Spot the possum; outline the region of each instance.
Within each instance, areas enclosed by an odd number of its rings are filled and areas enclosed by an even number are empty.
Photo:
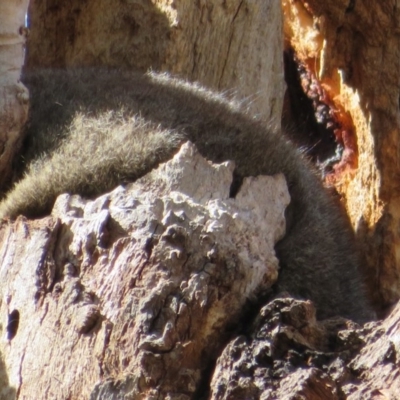
[[[174,155],[186,140],[194,142],[202,155],[209,160],[218,163],[228,160],[235,161],[235,184],[232,190],[233,197],[243,177],[284,173],[291,198],[287,211],[287,231],[285,237],[275,246],[280,265],[277,290],[287,292],[296,297],[313,300],[317,311],[317,318],[321,319],[339,315],[360,322],[373,319],[374,314],[368,302],[352,229],[339,207],[325,189],[313,169],[298,150],[278,131],[271,128],[247,111],[245,102],[230,100],[199,85],[165,75],[93,69],[31,71],[24,79],[32,95],[29,122],[27,126],[27,150],[23,158],[29,167],[0,204],[0,217],[14,218],[21,214],[31,218],[44,215],[51,210],[57,196],[65,192],[91,197],[107,192],[122,183],[134,181]]]

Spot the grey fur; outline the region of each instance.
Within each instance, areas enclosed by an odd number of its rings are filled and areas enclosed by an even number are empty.
[[[143,75],[125,72],[109,72],[89,69],[73,71],[41,71],[26,77],[32,99],[29,133],[33,153],[38,153],[42,146],[51,155],[33,163],[23,179],[14,188],[0,206],[0,216],[15,218],[19,213],[32,217],[49,211],[57,195],[66,192],[92,196],[106,192],[122,182],[135,180],[162,162],[172,157],[182,142],[188,139],[194,142],[205,157],[215,162],[231,159],[236,163],[238,177],[283,172],[287,180],[291,197],[288,213],[287,235],[276,247],[281,267],[278,284],[279,288],[299,297],[310,299],[316,304],[318,318],[340,315],[362,322],[374,316],[366,299],[352,232],[341,212],[322,186],[312,169],[295,148],[280,134],[272,132],[246,114],[242,104],[228,101],[221,96],[194,85],[163,75]],[[60,133],[64,138],[59,148],[43,139]],[[78,111],[82,117],[75,117]]]

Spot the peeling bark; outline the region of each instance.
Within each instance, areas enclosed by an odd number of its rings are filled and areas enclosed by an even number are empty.
[[[382,2],[376,1],[368,2],[328,1],[324,2],[312,0],[294,2],[283,0],[285,19],[285,34],[287,43],[294,48],[297,55],[319,81],[341,124],[350,143],[356,142],[356,147],[349,148],[345,143],[340,171],[333,181],[344,199],[349,216],[364,250],[371,288],[376,303],[385,307],[400,298],[400,260],[398,223],[400,216],[400,199],[398,186],[400,118],[399,109],[400,65],[400,37],[398,28],[400,19],[400,3],[396,0]],[[348,154],[347,149],[357,156],[357,162],[343,169],[343,162]],[[350,123],[354,128],[354,132],[346,128]]]

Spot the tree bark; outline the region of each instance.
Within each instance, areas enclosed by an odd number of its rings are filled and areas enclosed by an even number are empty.
[[[273,245],[282,235],[283,213],[288,200],[285,183],[281,176],[248,179],[235,199],[229,198],[233,166],[228,163],[217,166],[206,163],[189,143],[172,161],[140,180],[91,201],[65,194],[59,197],[51,216],[33,222],[20,217],[15,223],[3,222],[0,227],[1,292],[0,303],[0,399],[101,399],[291,399],[395,398],[400,383],[397,372],[400,353],[398,338],[400,315],[398,306],[386,321],[360,327],[348,320],[338,319],[316,322],[313,304],[288,297],[276,298],[261,309],[251,301],[261,292],[267,291],[275,281],[278,271]],[[105,66],[146,70],[150,68],[174,72],[220,90],[235,89],[240,97],[248,96],[251,109],[267,118],[280,119],[283,91],[280,6],[277,1],[130,1],[74,1],[68,2],[32,0],[30,8],[31,32],[27,68],[86,66]],[[346,197],[350,217],[366,247],[370,270],[379,272],[379,292],[386,304],[397,298],[397,269],[388,262],[396,259],[396,196],[395,185],[398,120],[398,74],[397,33],[398,9],[394,1],[366,9],[359,2],[283,2],[287,18],[286,37],[309,70],[317,77],[331,106],[340,112],[342,143],[357,163],[342,162],[333,177],[338,188]],[[357,147],[352,146],[352,131],[346,128],[355,126]],[[383,70],[385,80],[383,85],[377,78]]]
[[[347,399],[351,400],[368,399],[397,399],[400,386],[398,373],[400,309],[399,304],[386,320],[380,323],[368,323],[361,329],[349,321],[340,318],[316,322],[313,307],[311,303],[288,298],[279,298],[263,307],[247,335],[238,336],[230,341],[217,361],[211,385],[212,393],[210,398],[214,400],[241,399],[259,399],[268,400],[283,399],[332,400]]]
[[[74,0],[68,2],[31,0],[30,9],[31,34],[29,40],[27,64],[29,68],[39,67],[106,66],[145,70],[167,71],[221,91],[233,91],[241,98],[247,99],[250,108],[261,117],[267,120],[273,119],[279,126],[282,107],[284,86],[282,61],[282,12],[278,0],[263,1],[236,0],[226,1],[197,1],[135,0],[116,3],[111,0],[101,0],[94,2],[85,2]]]
[[[377,303],[384,307],[398,300],[400,296],[400,256],[398,223],[400,216],[400,193],[398,188],[400,119],[399,112],[400,60],[400,38],[398,29],[400,18],[400,2],[396,0],[383,2],[375,1],[365,3],[358,1],[283,1],[285,20],[285,35],[287,43],[294,48],[297,56],[319,83],[319,96],[324,97],[341,125],[340,132],[342,143],[345,149],[334,180],[336,187],[343,196],[347,210],[366,258],[371,290]],[[353,159],[351,163],[347,163],[349,152]]]
[[[0,347],[5,369],[0,369],[4,388],[2,398],[74,398],[120,398],[126,394],[136,398],[195,398],[200,391],[206,393],[209,370],[230,330],[237,322],[249,297],[270,287],[277,277],[277,261],[273,253],[273,245],[283,233],[283,209],[288,200],[281,177],[272,180],[271,196],[278,196],[276,229],[258,225],[267,215],[273,217],[272,209],[254,214],[249,224],[238,222],[239,211],[230,225],[237,238],[231,244],[226,229],[231,211],[221,213],[224,222],[216,220],[210,232],[202,231],[205,215],[199,215],[201,223],[178,227],[185,219],[180,211],[170,213],[158,222],[152,215],[147,222],[141,206],[138,215],[130,219],[121,214],[117,224],[112,223],[104,206],[108,201],[103,197],[90,204],[100,213],[84,218],[86,202],[74,197],[61,197],[55,207],[54,216],[37,221],[17,220],[15,224],[3,224],[0,235],[3,285],[0,306],[4,318],[1,325],[2,336],[6,339]],[[30,32],[26,68],[96,66],[172,72],[219,90],[229,90],[245,101],[259,118],[274,119],[279,126],[284,86],[282,64],[282,15],[279,1],[186,2],[135,0],[131,1],[61,2],[54,0],[43,2],[32,0],[29,9]],[[207,196],[225,184],[216,197],[228,202],[230,181],[225,180],[233,166],[221,167],[211,187],[207,188]],[[261,204],[268,207],[264,191],[250,189],[251,179],[245,185],[256,200],[238,200],[249,210]],[[196,172],[185,180],[198,192],[209,178],[201,179],[197,165]],[[263,248],[271,250],[268,254],[260,253],[257,244],[257,225],[261,230]],[[157,200],[151,213],[159,212],[161,188],[157,186],[152,196]],[[117,189],[115,201],[123,208],[129,205]],[[221,240],[214,238],[217,226],[225,226]],[[193,205],[189,202],[187,213],[195,217]],[[172,225],[161,233],[161,224]],[[149,191],[147,182],[139,192]],[[242,259],[243,267],[238,268],[237,259]],[[204,255],[197,250],[204,247]]]
[[[213,166],[200,156],[192,144],[186,143],[173,159],[126,188],[119,187],[112,192],[92,201],[65,194],[59,197],[51,216],[31,223],[21,217],[13,224],[4,224],[0,229],[0,250],[2,293],[0,314],[8,317],[8,323],[2,325],[2,336],[9,340],[1,346],[10,386],[16,388],[20,399],[80,399],[121,398],[125,395],[135,399],[158,398],[196,399],[200,391],[207,392],[207,387],[200,387],[233,326],[237,324],[248,301],[271,287],[277,278],[278,263],[273,250],[275,244],[284,234],[284,210],[289,201],[289,197],[284,176],[247,178],[235,199],[229,198],[234,166],[231,162]]]
[[[24,23],[27,11],[29,0],[21,0],[17,1],[9,0],[5,0],[0,2],[0,189],[9,178],[11,171],[11,164],[22,138],[21,130],[26,120],[27,116],[29,95],[27,90],[20,80],[21,69],[24,61],[24,47],[27,30]]]

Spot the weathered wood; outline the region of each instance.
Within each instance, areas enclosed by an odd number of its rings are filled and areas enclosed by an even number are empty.
[[[234,164],[211,165],[199,155],[193,145],[186,143],[174,158],[137,182],[90,201],[66,194],[59,197],[51,216],[34,222],[20,218],[14,223],[3,223],[0,229],[0,313],[3,317],[0,333],[5,340],[0,343],[0,350],[8,377],[8,386],[15,389],[20,399],[68,399],[108,398],[114,387],[119,387],[117,399],[128,393],[135,398],[149,398],[157,393],[159,398],[192,398],[223,345],[233,325],[238,322],[246,302],[271,287],[277,277],[278,263],[273,250],[274,245],[284,234],[284,208],[290,202],[284,176],[247,178],[235,199],[229,197]],[[4,316],[18,315],[18,324],[6,323]]]
[[[400,218],[399,163],[400,124],[399,111],[400,59],[400,38],[399,34],[400,4],[399,0],[362,2],[358,1],[284,1],[285,27],[286,42],[294,48],[298,57],[304,62],[319,81],[326,97],[343,128],[344,160],[347,150],[355,151],[356,159],[351,166],[340,165],[335,184],[344,197],[347,210],[365,254],[370,276],[370,284],[376,303],[386,306],[400,298],[400,259],[398,222]],[[350,149],[345,141],[355,142],[355,148]]]
[[[232,165],[210,166],[189,145],[179,157],[141,181],[91,201],[67,195],[60,196],[51,217],[32,222],[21,218],[14,224],[3,223],[0,228],[1,293],[0,398],[67,398],[116,399],[126,395],[136,399],[149,398],[189,399],[208,394],[211,399],[322,399],[396,398],[400,383],[398,376],[400,313],[398,306],[385,321],[360,328],[344,319],[316,322],[312,304],[287,297],[276,299],[263,307],[254,323],[241,316],[248,297],[270,287],[277,277],[277,262],[271,249],[282,233],[282,212],[287,200],[281,177],[259,179],[270,186],[271,202],[259,197],[259,181],[250,179],[237,199],[229,199]],[[275,118],[280,118],[282,87],[280,12],[277,2],[253,1],[212,2],[126,1],[116,7],[114,2],[50,2],[31,1],[31,37],[29,47],[29,67],[95,65],[172,71],[220,90],[232,89],[249,98],[253,111]],[[339,176],[336,185],[346,195],[349,214],[365,246],[369,265],[379,278],[379,294],[386,304],[398,299],[397,248],[398,195],[397,180],[399,56],[397,1],[381,3],[349,2],[283,2],[288,22],[286,37],[321,83],[333,104],[346,113],[356,127],[358,150],[358,169]],[[23,99],[18,121],[24,120],[26,93],[13,86],[12,99]],[[185,164],[178,184],[169,185],[181,162]],[[276,230],[265,223],[267,217],[275,218]],[[274,214],[268,206],[277,200]]]
[[[282,47],[282,12],[279,1],[245,0],[216,1],[158,0],[135,0],[118,2],[118,7],[113,0],[100,0],[95,2],[76,0],[65,2],[54,0],[45,1],[32,0],[30,7],[31,35],[29,39],[27,64],[29,68],[40,67],[107,66],[131,69],[165,71],[199,82],[208,87],[219,90],[236,92],[240,98],[245,98],[254,112],[267,120],[272,118],[279,126],[281,115],[284,89]]]
[[[248,329],[246,334],[234,338],[225,348],[217,362],[211,385],[213,400],[238,399],[261,399],[265,400],[286,399],[328,400],[349,399],[397,399],[400,387],[400,379],[398,374],[400,347],[399,335],[400,329],[400,304],[383,323],[370,323],[361,328],[347,320],[338,318],[320,322],[316,322],[312,304],[287,297],[274,300],[262,309],[255,323]]]
[[[24,47],[27,30],[24,25],[25,15],[27,11],[29,0],[13,1],[15,0],[2,0],[0,3],[0,189],[10,177],[12,160],[21,142],[22,137],[21,130],[27,118],[29,94],[24,85],[19,81],[21,70],[24,60]]]

